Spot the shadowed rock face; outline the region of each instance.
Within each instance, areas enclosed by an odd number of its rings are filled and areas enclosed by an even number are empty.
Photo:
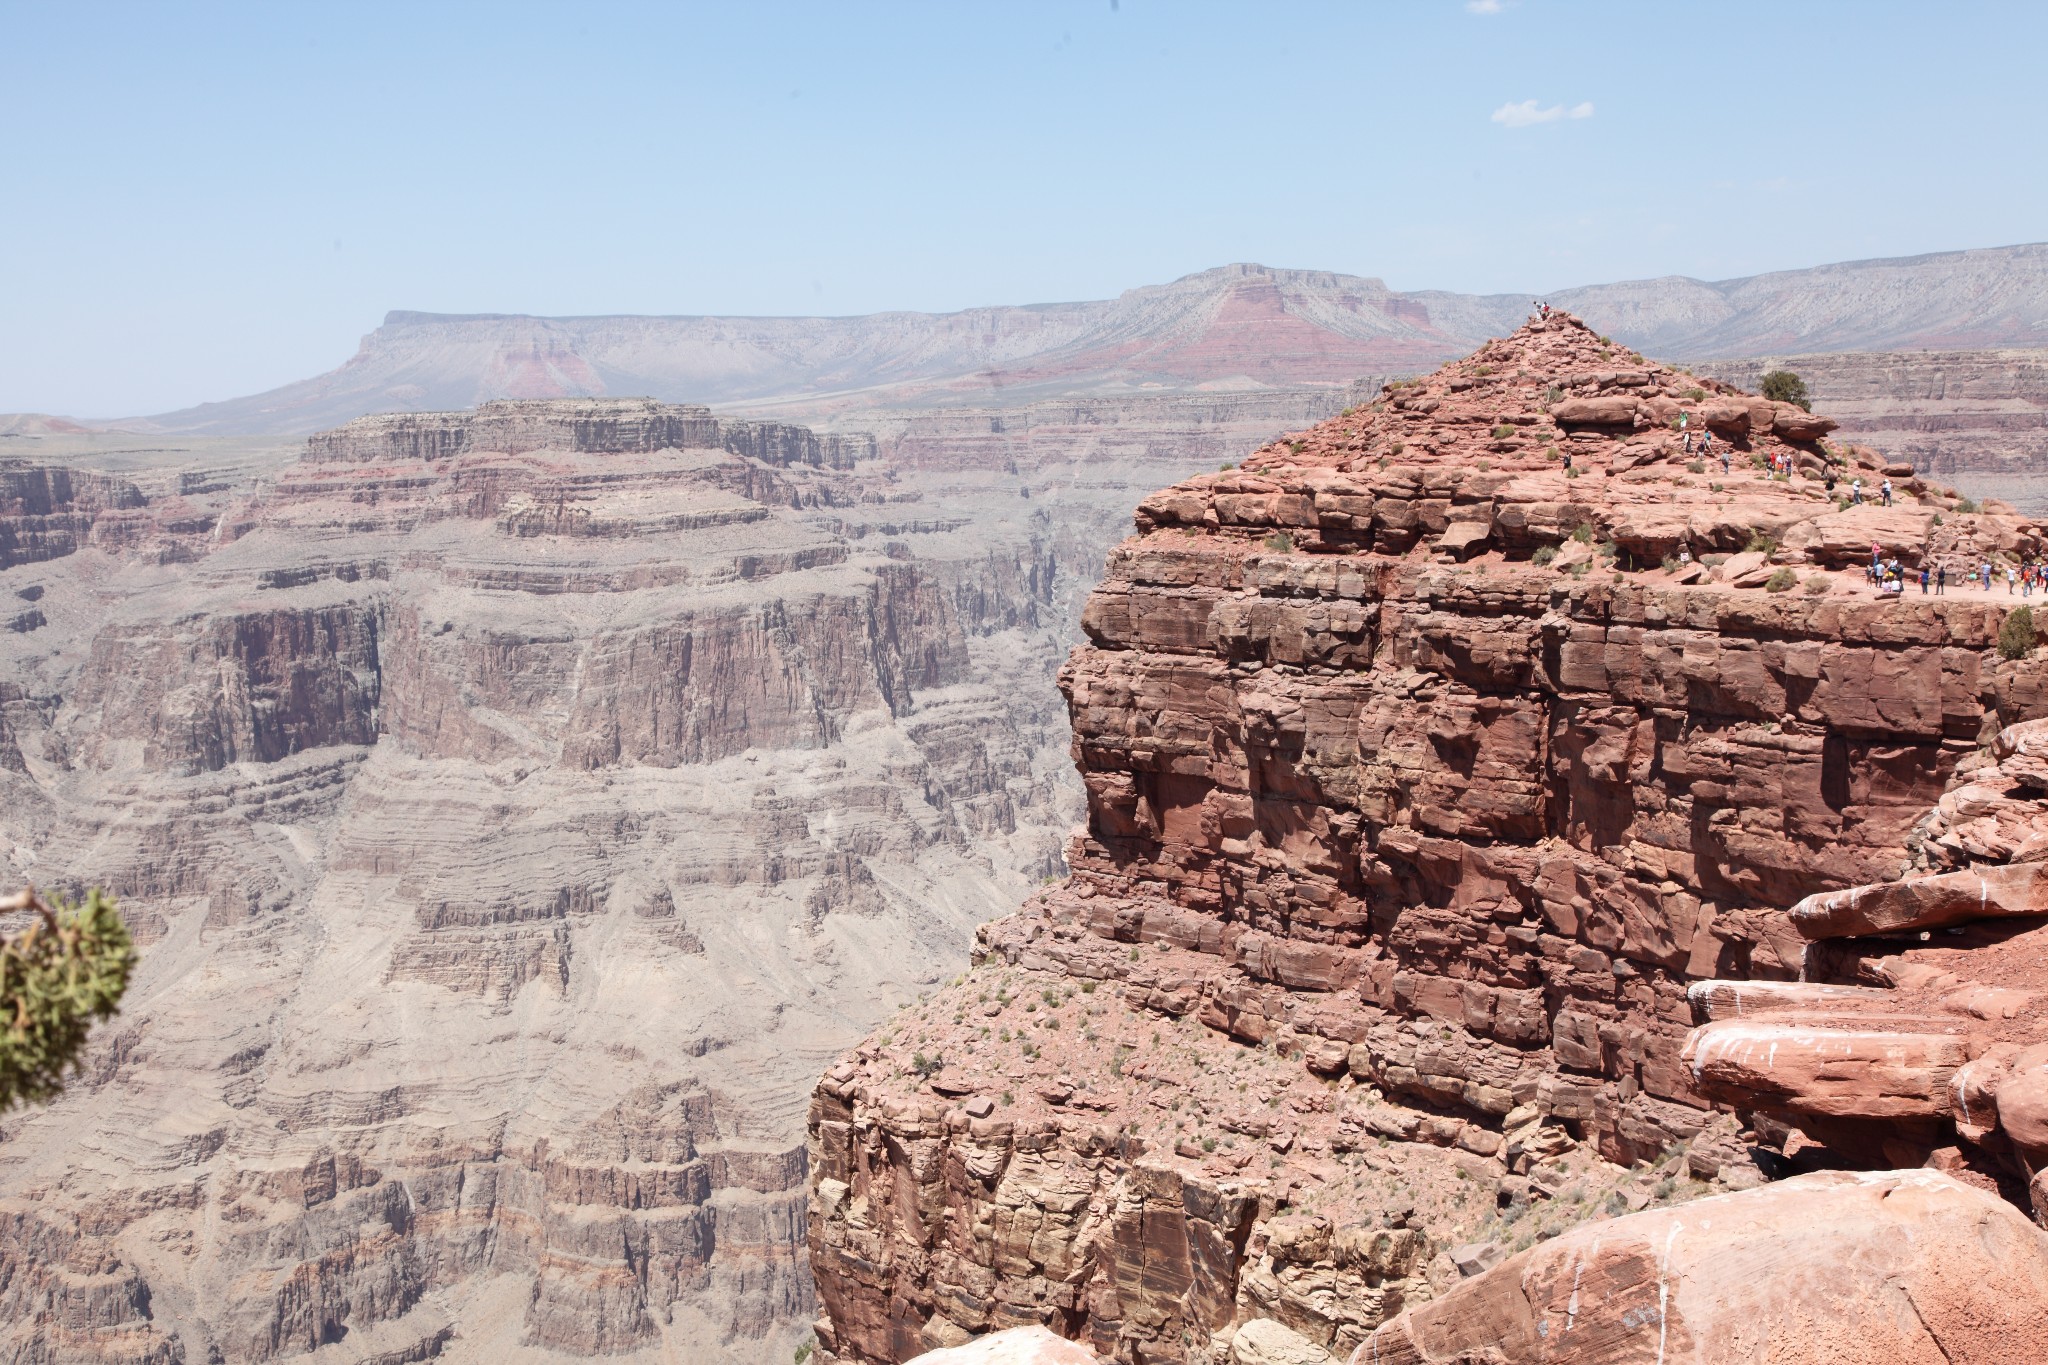
[[[1826,1009],[1883,985],[1869,972],[1816,970],[1807,897],[1955,868],[1971,843],[2032,847],[2026,813],[1986,814],[2022,777],[1966,800],[1982,745],[2045,708],[2043,660],[1996,653],[2007,593],[1881,594],[1853,564],[1878,552],[1949,569],[2042,553],[2041,530],[2000,507],[1973,514],[1931,481],[1894,473],[1895,507],[1839,506],[1826,485],[1880,487],[1883,457],[1834,442],[1810,415],[1648,362],[1557,316],[1369,404],[1148,499],[1083,615],[1089,638],[1063,671],[1090,821],[1069,847],[1070,880],[979,932],[976,971],[895,1020],[825,1075],[812,1104],[812,1244],[826,1350],[845,1361],[894,1362],[1010,1324],[1041,1322],[1120,1361],[1242,1361],[1241,1328],[1267,1320],[1337,1357],[1515,1248],[1602,1216],[1758,1183],[1804,1164],[1936,1163],[1993,1192],[2002,1180],[1941,1115],[1944,1079],[1987,1031],[1863,1022],[1861,1081],[1812,1068],[1732,1101],[1771,1061],[1694,1040],[1694,998],[1822,992]],[[2019,991],[2015,1019],[2032,1010],[2039,971],[1997,959],[1961,982]],[[1861,1141],[1841,1116],[1882,1120],[1897,1152]],[[2014,915],[2034,905],[2013,874]]]
[[[138,451],[115,477],[48,465],[10,471],[0,542],[19,549],[0,581],[27,628],[0,633],[0,831],[18,877],[111,887],[145,947],[141,978],[70,1093],[45,1111],[7,1116],[0,1151],[0,1342],[25,1358],[204,1362],[334,1354],[367,1359],[787,1359],[813,1311],[803,1245],[802,1099],[819,1069],[889,1009],[956,969],[973,929],[1061,867],[1059,841],[1081,810],[1052,679],[1097,565],[1140,492],[1324,407],[1197,417],[1203,434],[1127,420],[1115,434],[1016,422],[1000,460],[927,432],[914,461],[871,442],[649,402],[575,401],[353,423],[263,476],[156,467]]]

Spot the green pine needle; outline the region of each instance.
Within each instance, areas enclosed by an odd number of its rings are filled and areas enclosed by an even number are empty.
[[[88,893],[81,908],[56,895],[45,901],[32,888],[13,897],[1,908],[34,911],[39,917],[17,935],[0,942],[0,1113],[18,1104],[47,1102],[61,1092],[66,1072],[77,1072],[92,1022],[115,1015],[137,959],[132,940],[110,897],[96,888]]]

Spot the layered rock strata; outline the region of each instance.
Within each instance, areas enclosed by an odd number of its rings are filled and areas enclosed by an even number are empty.
[[[1692,1033],[1683,1056],[1702,1094],[1793,1127],[1868,1162],[1918,1164],[1929,1159],[2048,1217],[2048,1027],[2041,1014],[2048,979],[2048,786],[2048,719],[2017,722],[1959,765],[1948,790],[1917,828],[1909,876],[1809,895],[1789,909],[1788,920],[1807,946],[1798,982],[1702,981],[1688,992],[1702,1026]]]
[[[1191,467],[1160,461],[979,471],[955,461],[942,482],[867,456],[871,445],[655,404],[496,405],[478,418],[365,420],[278,469],[267,454],[82,449],[122,471],[100,479],[52,463],[11,483],[0,529],[37,549],[0,578],[26,628],[0,634],[0,844],[23,879],[111,887],[145,948],[136,990],[69,1094],[46,1110],[7,1116],[0,1145],[0,1344],[23,1359],[194,1361],[217,1359],[787,1359],[813,1313],[803,1243],[803,1099],[818,1069],[889,1010],[954,969],[973,929],[1061,867],[1058,838],[1080,809],[1052,678],[1086,584],[1140,491]]]
[[[306,457],[312,461],[432,461],[482,451],[513,455],[536,450],[608,454],[687,449],[724,450],[779,467],[795,464],[849,469],[864,455],[873,455],[873,441],[858,436],[818,435],[807,428],[785,424],[714,418],[707,407],[639,399],[588,398],[580,400],[500,399],[470,411],[367,416],[310,437]]]
[[[1888,476],[1884,457],[1831,439],[1832,422],[1643,360],[1559,315],[1216,473],[1148,498],[1083,617],[1090,639],[1062,673],[1090,817],[1069,848],[1070,880],[979,933],[976,970],[893,1023],[827,1074],[813,1099],[811,1244],[825,1352],[843,1361],[894,1362],[1005,1326],[1041,1322],[1120,1361],[1218,1361],[1262,1320],[1336,1355],[1515,1248],[1597,1216],[1755,1184],[1803,1164],[1930,1159],[1953,1132],[1928,1126],[1887,1154],[1825,1124],[1826,1110],[1737,1100],[1695,1067],[1693,992],[1796,989],[1811,963],[1802,900],[1907,875],[1940,852],[1925,815],[1957,792],[2000,730],[2045,710],[2048,667],[2027,644],[2010,660],[1994,647],[2013,598],[1952,586],[1944,596],[1882,593],[1865,571],[1872,554],[1950,571],[2041,554],[2039,527],[1896,469],[1894,506],[1851,502]]]
[[[2048,349],[2003,349],[1809,355],[1703,363],[1698,369],[1739,386],[1754,388],[1766,371],[1783,368],[1801,375],[1818,405],[1842,423],[1842,435],[1874,447],[1900,463],[1979,486],[2007,477],[2037,476],[2048,464]],[[2015,483],[2015,501],[2032,488]]]

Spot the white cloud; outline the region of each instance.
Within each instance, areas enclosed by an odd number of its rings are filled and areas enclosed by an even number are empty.
[[[1503,0],[1467,0],[1466,9],[1473,14],[1484,15],[1492,15],[1502,13],[1504,9]]]
[[[1595,111],[1592,102],[1581,102],[1568,108],[1561,104],[1543,107],[1534,98],[1518,102],[1506,103],[1492,113],[1490,120],[1511,129],[1568,119],[1575,120],[1590,118]]]

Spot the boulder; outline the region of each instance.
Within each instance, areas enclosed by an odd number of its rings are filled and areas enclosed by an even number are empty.
[[[1804,897],[1788,913],[1795,928],[1807,938],[1819,940],[1934,928],[1986,919],[2048,914],[2048,877],[2039,863],[2022,863],[1874,884]]]
[[[1995,1092],[1999,1124],[2013,1143],[2032,1158],[2029,1166],[2041,1166],[2048,1157],[2048,1045],[2038,1045],[2019,1052]]]
[[[1815,441],[1838,428],[1839,424],[1832,419],[1814,414],[1791,404],[1780,403],[1774,405],[1771,426],[1772,433],[1783,440],[1800,442]]]
[[[1904,564],[1917,566],[1926,548],[1932,528],[1932,512],[1903,506],[1886,507],[1869,504],[1814,518],[1786,537],[1787,547],[1804,550],[1814,561],[1833,567],[1869,564],[1871,546],[1876,543],[1885,557],[1898,557]],[[1878,489],[1866,482],[1866,498],[1875,498]]]
[[[1968,1058],[1965,1038],[1913,1028],[1825,1028],[1806,1024],[1725,1020],[1701,1026],[1690,1035],[1681,1058],[1702,1093],[1742,1108],[1776,1109],[1829,1118],[1904,1119],[1937,1117],[1949,1112],[1949,1079]]]
[[[2041,1358],[2040,1304],[2048,1301],[2048,1237],[2011,1206],[1938,1171],[1829,1172],[1578,1228],[1517,1256],[1380,1326],[1352,1355],[1352,1365],[1451,1365],[1455,1362],[1511,1361],[1518,1365],[1925,1365],[2030,1365]]]
[[[1805,1008],[1825,1010],[1856,1001],[1880,1001],[1892,993],[1878,988],[1802,982],[1711,979],[1693,982],[1687,989],[1687,998],[1696,1019],[1702,1022],[1736,1018],[1784,1008]]]
[[[1631,396],[1615,395],[1600,397],[1563,399],[1552,406],[1551,415],[1558,425],[1565,427],[1584,426],[1633,427],[1638,401]]]
[[[1729,438],[1747,437],[1750,430],[1751,417],[1749,405],[1742,402],[1720,402],[1707,405],[1700,409],[1700,418],[1714,434]]]
[[[1232,1359],[1236,1365],[1330,1365],[1334,1358],[1328,1350],[1278,1321],[1262,1318],[1252,1320],[1239,1327],[1232,1341]]]
[[[977,1338],[962,1345],[931,1351],[913,1358],[909,1365],[1101,1365],[1101,1358],[1086,1347],[1059,1337],[1043,1326],[1035,1325],[1004,1330]]]

